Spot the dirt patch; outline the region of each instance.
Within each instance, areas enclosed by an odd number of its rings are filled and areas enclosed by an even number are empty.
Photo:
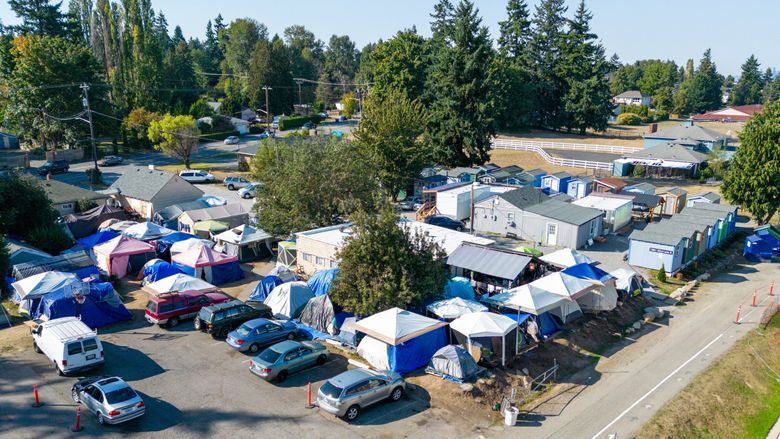
[[[540,155],[535,152],[498,149],[493,149],[490,153],[492,163],[502,167],[512,165],[516,165],[521,167],[525,170],[537,169],[541,169],[549,173],[562,172],[567,172],[573,175],[592,174],[593,171],[580,168],[564,167],[551,164],[544,160]]]

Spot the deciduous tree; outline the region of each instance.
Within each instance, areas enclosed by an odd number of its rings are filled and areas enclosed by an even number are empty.
[[[168,113],[159,120],[153,120],[150,125],[148,131],[148,137],[154,144],[155,148],[170,156],[180,159],[188,170],[190,167],[190,158],[193,153],[197,152],[198,148],[200,131],[199,131],[195,120],[192,116],[186,115],[173,116]]]

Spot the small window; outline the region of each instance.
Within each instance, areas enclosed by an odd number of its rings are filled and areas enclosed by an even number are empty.
[[[338,262],[334,260],[331,260],[330,263],[330,267],[333,268],[337,268],[338,266]]]
[[[365,391],[369,390],[369,382],[367,381],[358,384],[354,386],[347,390],[346,395],[349,396],[364,392]]]
[[[280,327],[278,325],[272,324],[267,324],[266,327],[268,333],[280,331]]]
[[[285,355],[285,361],[290,361],[296,358],[298,358],[299,354],[300,353],[296,350],[290,352]]]
[[[96,350],[98,346],[97,345],[97,341],[94,339],[88,339],[83,341],[83,348],[85,352]]]
[[[158,309],[158,313],[163,313],[172,312],[174,308],[174,305],[172,301],[167,301],[159,304]]]
[[[316,264],[321,266],[325,266],[326,265],[325,258],[320,257],[316,257]]]
[[[69,343],[67,347],[68,351],[68,355],[73,355],[82,353],[83,351],[82,347],[81,342],[71,342],[73,343]]]
[[[514,213],[512,212],[508,212],[507,215],[507,223],[514,223],[515,217]]]
[[[307,253],[303,253],[303,260],[307,262],[311,262],[313,256]]]
[[[383,380],[379,379],[372,379],[368,381],[368,388],[370,389],[374,389],[382,386],[386,384],[387,383]]]

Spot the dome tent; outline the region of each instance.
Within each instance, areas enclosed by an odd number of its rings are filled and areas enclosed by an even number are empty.
[[[282,284],[273,289],[263,303],[271,307],[273,315],[284,319],[289,319],[297,317],[300,312],[314,295],[310,288],[303,282],[297,281]]]
[[[339,268],[330,268],[332,269],[322,270],[314,273],[307,283],[316,296],[327,295],[331,286],[331,285],[339,271]]]
[[[282,284],[285,283],[282,279],[277,276],[267,275],[259,281],[255,288],[250,294],[248,300],[252,301],[256,301],[263,302],[273,290],[273,289]]]
[[[461,346],[447,345],[438,350],[433,356],[426,370],[427,373],[431,373],[460,383],[474,380],[482,371],[483,369],[478,366],[476,362],[466,349]]]
[[[459,297],[468,300],[475,300],[475,293],[473,288],[469,279],[464,277],[455,277],[450,279],[445,286],[444,295],[444,299]]]
[[[309,300],[303,309],[298,319],[303,324],[323,333],[333,333],[335,329],[333,326],[333,322],[335,314],[333,305],[328,295],[320,295]]]
[[[181,273],[181,271],[170,263],[160,259],[153,259],[145,264],[142,273],[144,284],[153,283],[159,280]]]
[[[544,262],[563,268],[567,268],[581,263],[592,264],[596,261],[576,250],[565,248],[549,254],[541,256],[540,259]]]

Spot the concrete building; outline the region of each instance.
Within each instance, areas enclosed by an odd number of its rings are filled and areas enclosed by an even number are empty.
[[[613,194],[592,194],[571,203],[579,206],[597,209],[604,213],[604,218],[602,224],[605,234],[614,233],[622,229],[632,222],[633,197]]]
[[[147,168],[138,167],[130,169],[116,180],[105,193],[111,195],[121,207],[133,209],[141,216],[148,219],[152,219],[157,211],[174,204],[197,200],[204,195],[203,191],[173,173]]]

